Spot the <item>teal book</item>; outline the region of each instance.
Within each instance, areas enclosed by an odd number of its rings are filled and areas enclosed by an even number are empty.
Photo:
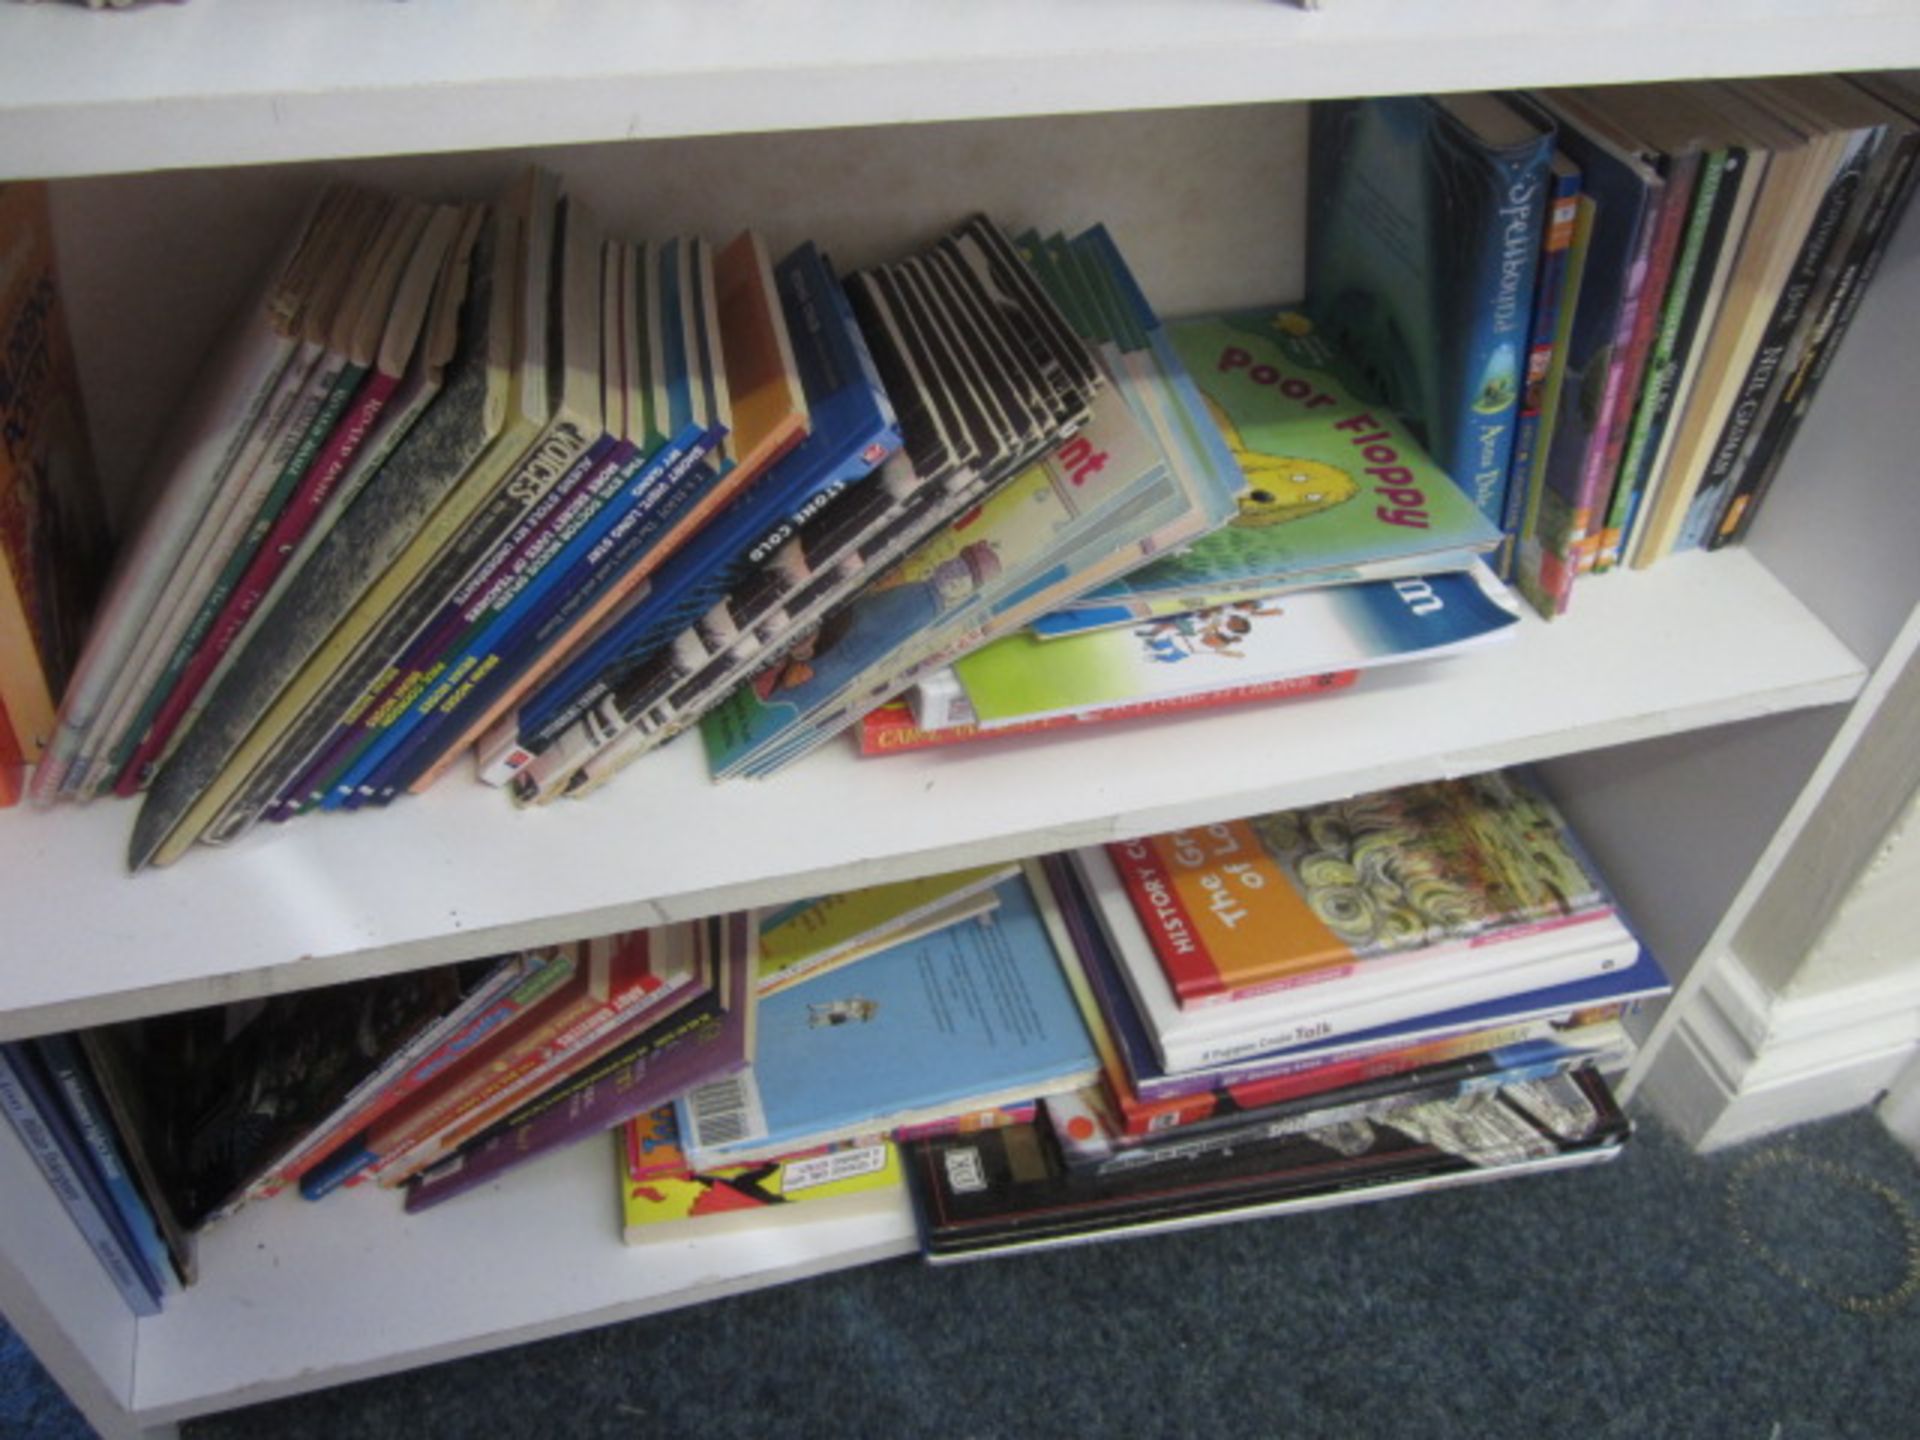
[[[1496,524],[1502,520],[1531,328],[1531,316],[1544,222],[1552,194],[1553,123],[1522,99],[1470,94],[1317,102],[1312,109],[1309,140],[1308,311],[1349,362],[1361,391],[1400,414],[1437,462]]]
[[[1098,1076],[1098,1061],[1024,875],[1014,875],[995,888],[999,904],[989,914],[875,954],[760,999],[755,1056],[730,1104],[716,1104],[714,1086],[680,1099],[677,1120],[696,1164],[739,1163],[783,1155],[841,1138],[889,1132],[904,1125],[1077,1088]],[[756,1112],[763,1123],[747,1124],[742,1117]]]

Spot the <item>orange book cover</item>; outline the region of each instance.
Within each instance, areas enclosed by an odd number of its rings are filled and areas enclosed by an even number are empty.
[[[1611,908],[1552,801],[1513,771],[1466,778],[1436,782],[1110,845],[1108,849],[1173,991],[1182,1008],[1317,980],[1326,972],[1347,973],[1370,959],[1520,934]]]

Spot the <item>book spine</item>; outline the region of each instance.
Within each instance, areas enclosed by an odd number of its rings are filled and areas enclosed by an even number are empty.
[[[491,1180],[522,1163],[583,1138],[605,1132],[697,1085],[737,1071],[746,1063],[745,1055],[720,1043],[726,1025],[717,1010],[708,1009],[680,1021],[631,1051],[621,1050],[617,1063],[594,1066],[537,1111],[483,1134],[441,1164],[421,1174],[411,1183],[404,1208],[414,1214]]]
[[[1294,1046],[1328,1040],[1402,1020],[1416,1014],[1441,1011],[1494,1000],[1510,994],[1564,984],[1617,968],[1621,962],[1610,950],[1560,957],[1529,966],[1519,978],[1511,969],[1499,969],[1465,978],[1445,987],[1444,995],[1424,990],[1409,996],[1391,996],[1343,1009],[1260,1025],[1235,1038],[1203,1037],[1165,1041],[1154,1038],[1164,1069],[1173,1072],[1207,1069]]]
[[[1605,522],[1621,480],[1623,461],[1666,296],[1690,217],[1697,213],[1692,201],[1706,157],[1696,152],[1677,158],[1669,169],[1643,276],[1629,291],[1632,320],[1623,357],[1617,356],[1619,387],[1610,391],[1612,411],[1607,423],[1607,440],[1594,475],[1586,527],[1576,549],[1576,571],[1583,574],[1594,569],[1605,537]]]
[[[451,537],[314,703],[286,741],[285,754],[304,756],[289,773],[268,816],[282,819],[304,807],[340,735],[358,723],[368,707],[383,691],[412,644],[456,594],[578,458],[589,439],[577,424],[563,419],[551,425],[511,469],[474,516]]]
[[[1728,184],[1729,167],[1741,168],[1744,159],[1722,150],[1708,154],[1696,186],[1691,217],[1661,306],[1659,323],[1613,495],[1605,517],[1593,569],[1602,573],[1618,565],[1631,514],[1646,486],[1656,450],[1656,439],[1664,430],[1678,379],[1680,336],[1689,317],[1697,319],[1703,281],[1697,279],[1700,260],[1718,221],[1723,230],[1731,207],[1720,198],[1737,192],[1737,182]]]
[[[703,464],[720,440],[717,431],[690,429],[650,457],[634,453],[620,468],[621,488],[590,517],[555,534],[560,551],[541,567],[519,595],[505,601],[494,618],[414,705],[419,718],[412,735],[390,743],[384,760],[371,755],[360,790],[376,803],[384,803],[407,786],[445,748],[448,732],[464,719],[463,707],[476,703],[476,692],[488,697],[537,657],[532,651],[618,578],[621,556],[638,556],[646,536],[660,523],[663,499],[672,494],[682,500],[703,486],[684,483],[690,474],[711,482],[714,470]]]
[[[606,583],[597,589],[562,587],[567,593],[551,615],[502,646],[495,677],[476,677],[476,684],[487,687],[472,699],[467,729],[406,787],[417,794],[429,787],[548,674],[554,665],[563,663],[603,619],[635,591],[662,558],[660,538],[688,506],[696,504],[718,479],[716,472],[695,456],[669,468],[638,509],[626,517],[599,567]]]
[[[475,640],[485,636],[537,579],[547,573],[559,549],[611,499],[623,477],[623,461],[632,458],[604,434],[591,443],[478,571],[471,575],[408,650],[394,670],[382,696],[367,705],[360,722],[337,742],[340,749],[329,776],[312,790],[324,809],[340,808],[363,777],[417,724],[432,697],[444,693],[444,683]]]
[[[1496,572],[1504,578],[1512,573],[1545,406],[1545,388],[1553,363],[1558,317],[1563,298],[1578,204],[1579,173],[1571,171],[1559,177],[1547,216],[1533,300],[1532,336],[1524,369],[1522,399],[1517,418],[1500,523],[1504,538],[1495,561]]]
[[[116,794],[131,795],[139,790],[169,746],[183,716],[193,704],[220,661],[244,631],[293,553],[298,549],[397,387],[400,378],[375,371],[367,374],[355,390],[342,383],[337,406],[330,404],[331,418],[321,417],[328,429],[323,446],[313,456],[295,488],[252,553],[250,561],[188,667],[181,674],[115,783]]]
[[[1855,314],[1920,177],[1920,130],[1903,133],[1887,182],[1880,189],[1833,286],[1802,357],[1744,467],[1730,487],[1708,543],[1712,549],[1744,538],[1759,504],[1770,487]]]
[[[133,1313],[143,1317],[158,1314],[161,1307],[157,1282],[150,1284],[129,1245],[114,1229],[93,1182],[70,1144],[60,1142],[60,1116],[49,1112],[35,1093],[28,1073],[29,1063],[17,1043],[0,1044],[0,1108],[88,1245]]]
[[[113,1126],[71,1035],[43,1035],[29,1043],[37,1052],[82,1145],[118,1219],[120,1231],[130,1239],[148,1273],[163,1294],[175,1288],[177,1275],[151,1208],[123,1160]]]
[[[1193,918],[1161,864],[1156,841],[1167,837],[1150,838],[1109,844],[1107,850],[1176,999],[1184,1006],[1192,999],[1224,993],[1225,986],[1218,969],[1206,949]]]
[[[1676,548],[1696,548],[1702,543],[1749,450],[1749,441],[1759,433],[1758,424],[1777,402],[1791,368],[1788,362],[1797,337],[1805,333],[1817,315],[1822,277],[1837,278],[1828,264],[1843,234],[1848,215],[1859,205],[1877,146],[1857,144],[1829,184],[1748,367],[1683,522]]]

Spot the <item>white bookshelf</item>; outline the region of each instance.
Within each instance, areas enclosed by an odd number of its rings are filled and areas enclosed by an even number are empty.
[[[191,0],[110,15],[60,5],[0,6],[0,176],[52,176],[65,282],[102,463],[124,499],[138,495],[140,457],[203,345],[322,170],[434,194],[488,195],[530,156],[555,167],[618,228],[640,236],[758,223],[776,246],[813,236],[846,265],[895,251],[977,207],[1013,225],[1109,222],[1164,313],[1289,298],[1300,282],[1303,100],[1316,96],[1920,64],[1920,12],[1895,0],[1576,4],[1332,0],[1312,14],[1269,0],[1096,0],[902,7],[875,0],[773,4],[347,0],[327,6]],[[10,1037],[333,982],[565,936],[674,918],[1524,761],[1537,761],[1690,1004],[1697,958],[1723,949],[1916,647],[1920,499],[1910,484],[1920,378],[1907,338],[1920,307],[1920,226],[1909,222],[1751,545],[1582,584],[1570,615],[1478,655],[1373,675],[1339,696],[864,762],[839,745],[773,781],[709,785],[691,741],[649,758],[589,801],[524,813],[463,777],[382,813],[311,820],[135,878],[122,869],[130,806],[0,815],[0,1036]],[[911,1249],[909,1220],[786,1227],[639,1256],[618,1246],[610,1157],[590,1143],[414,1220],[382,1193],[253,1207],[206,1236],[200,1284],[147,1322],[127,1316],[9,1133],[0,1133],[0,1307],[103,1431],[138,1434],[198,1414],[819,1273]]]

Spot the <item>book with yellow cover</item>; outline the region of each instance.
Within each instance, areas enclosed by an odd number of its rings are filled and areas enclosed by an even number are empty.
[[[906,1204],[897,1147],[891,1141],[855,1142],[793,1157],[634,1181],[622,1154],[616,1160],[625,1243],[640,1244],[721,1233],[763,1223],[770,1211],[805,1204],[808,1215],[823,1218],[885,1213]]]
[[[767,995],[884,948],[985,913],[997,904],[994,887],[1018,868],[1012,864],[981,867],[816,897],[772,913],[763,921],[758,976],[760,994]]]

